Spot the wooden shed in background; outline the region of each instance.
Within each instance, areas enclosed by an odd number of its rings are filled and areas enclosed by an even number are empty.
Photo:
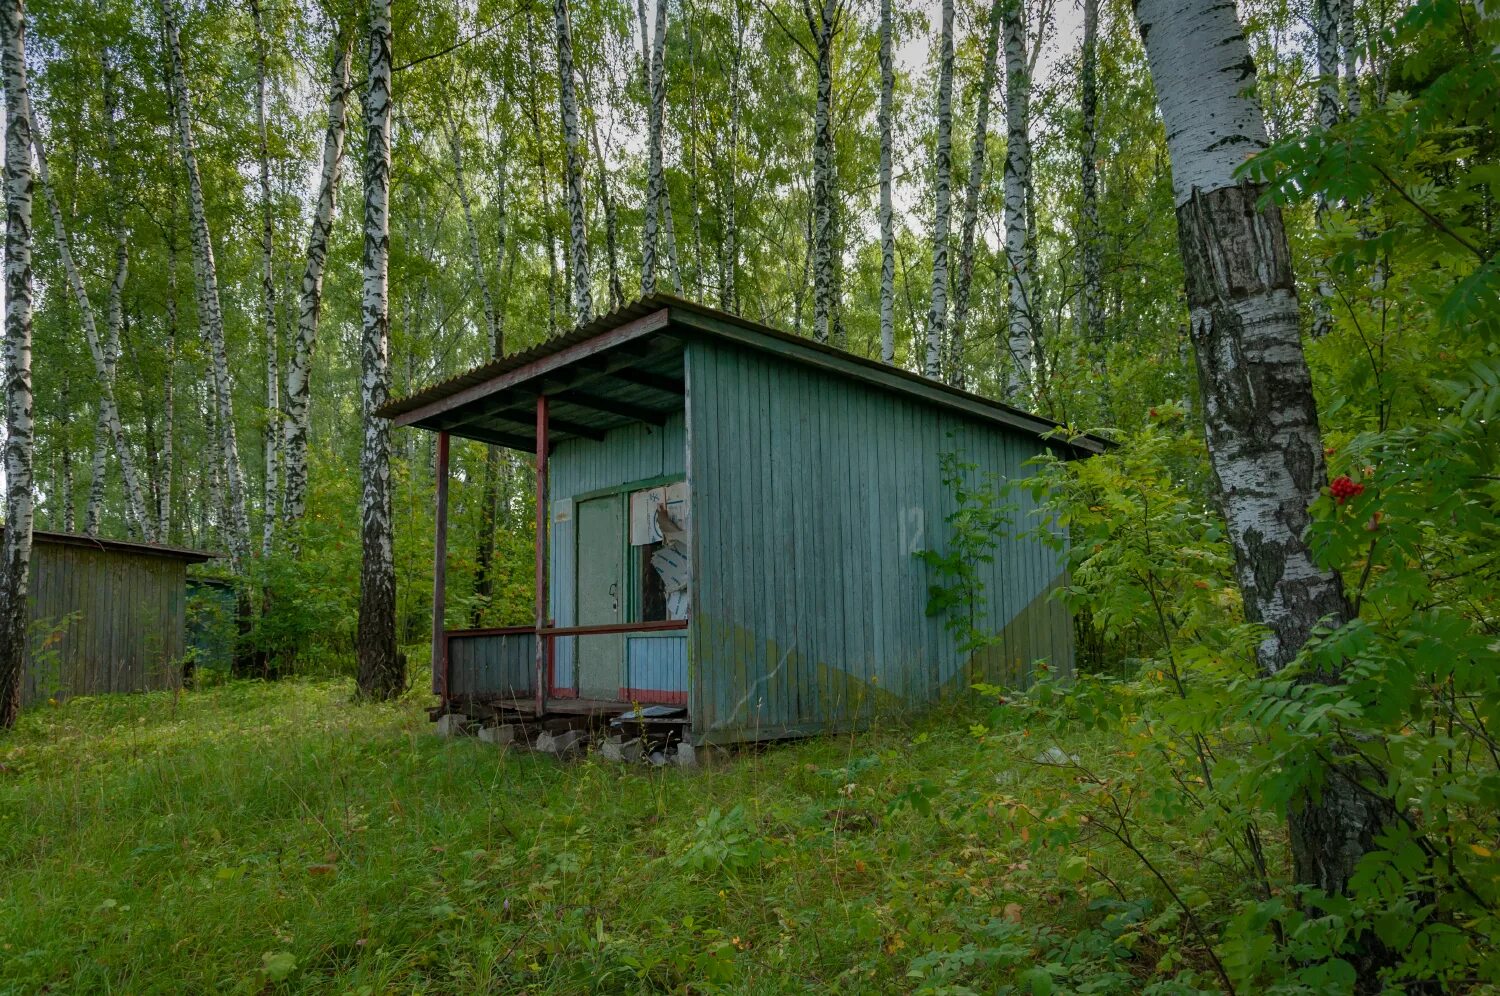
[[[1064,671],[1072,667],[1072,627],[1065,605],[1049,596],[1063,580],[1065,550],[1036,536],[1033,498],[1017,495],[1019,535],[999,537],[992,562],[979,565],[988,598],[983,626],[994,639],[980,654],[965,653],[944,620],[927,615],[929,587],[942,581],[917,553],[948,550],[955,497],[943,481],[945,452],[972,466],[973,483],[1030,476],[1025,461],[1050,449],[1069,457],[1088,457],[1108,445],[1096,436],[1061,434],[1057,423],[924,377],[674,297],[659,294],[381,409],[380,415],[440,434],[432,685],[446,709],[476,715],[619,714],[635,703],[680,709],[692,743],[723,742],[794,736],[870,722],[879,710],[916,707],[981,677],[1024,685],[1038,659]],[[534,626],[448,631],[444,625],[447,466],[450,434],[532,452],[538,465],[537,584]]]
[[[186,568],[216,556],[200,550],[37,530],[34,535],[29,589],[31,638],[22,679],[22,706],[55,698],[111,692],[133,692],[178,687],[185,653]]]

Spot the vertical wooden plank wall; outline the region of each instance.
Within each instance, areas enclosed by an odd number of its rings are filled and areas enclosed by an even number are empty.
[[[180,680],[185,636],[185,564],[178,559],[38,541],[34,547],[31,598],[32,638],[23,679],[23,704],[77,695],[173,688]]]
[[[940,619],[926,616],[928,586],[940,580],[914,554],[921,549],[946,550],[954,497],[942,481],[941,454],[949,449],[1001,479],[1030,476],[1024,462],[1044,449],[1039,440],[844,378],[723,342],[694,340],[687,349],[695,562],[690,641],[695,736],[726,740],[793,734],[870,721],[883,708],[900,708],[961,689],[978,676],[1024,683],[1035,657],[1071,668],[1071,631],[1064,608],[1044,596],[1062,580],[1063,553],[1034,540],[1002,540],[985,572],[988,603],[985,628],[998,635],[995,647],[971,660],[961,660],[956,640]],[[1033,525],[1030,496],[1018,495],[1021,527]]]

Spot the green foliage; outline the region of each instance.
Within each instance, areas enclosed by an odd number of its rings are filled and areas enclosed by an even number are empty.
[[[992,563],[997,542],[1011,531],[1012,511],[1003,487],[994,478],[978,481],[978,465],[963,462],[956,452],[946,451],[940,455],[942,479],[956,506],[944,519],[948,541],[946,551],[918,550],[914,556],[930,567],[940,580],[928,587],[927,615],[944,617],[944,625],[955,635],[959,651],[966,657],[996,639],[984,625],[986,600],[981,565]]]

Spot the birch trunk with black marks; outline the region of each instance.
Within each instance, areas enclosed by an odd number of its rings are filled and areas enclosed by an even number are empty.
[[[263,481],[262,556],[269,556],[273,546],[279,503],[280,389],[279,335],[274,267],[274,228],[270,165],[268,113],[269,89],[265,29],[259,0],[250,0],[256,48],[256,96],[257,152],[261,205],[261,252],[262,256],[261,297],[266,400],[263,421]]]
[[[1346,119],[1353,119],[1359,115],[1361,107],[1358,73],[1359,48],[1356,17],[1355,0],[1341,0],[1339,22],[1343,64],[1344,114]]]
[[[460,134],[456,123],[450,120],[448,130],[449,144],[456,186],[465,223],[475,281],[479,289],[487,337],[492,342],[499,337],[499,319],[494,297],[486,268],[463,165]]]
[[[642,236],[642,270],[641,291],[643,296],[654,294],[656,290],[659,246],[659,192],[663,184],[662,126],[657,95],[659,74],[656,70],[660,56],[658,49],[664,50],[666,7],[664,0],[658,0],[657,29],[654,42],[648,22],[645,0],[637,0],[637,10],[642,46],[642,82],[646,95],[648,165]]]
[[[567,0],[553,0],[558,64],[560,110],[566,150],[566,187],[570,224],[569,257],[572,282],[572,301],[574,320],[577,325],[587,324],[592,318],[592,301],[586,231],[586,217],[584,193],[584,155],[577,99],[571,27]]]
[[[308,455],[310,420],[310,382],[321,312],[322,288],[330,235],[333,224],[345,140],[351,47],[342,39],[335,39],[319,184],[308,239],[306,257],[298,294],[297,326],[286,377],[284,426],[283,433],[284,481],[282,504],[283,523],[289,530],[300,522],[305,512],[308,483]],[[294,534],[289,542],[297,543]]]
[[[1097,373],[1102,373],[1104,360],[1104,314],[1102,288],[1102,234],[1098,212],[1097,121],[1098,91],[1097,85],[1099,0],[1083,0],[1083,36],[1080,72],[1080,97],[1082,136],[1081,158],[1082,215],[1081,250],[1083,274],[1083,296],[1084,340],[1091,355],[1091,365]]]
[[[1007,145],[1003,180],[1004,246],[1008,276],[1007,313],[1007,339],[1009,359],[1005,391],[1008,401],[1019,402],[1032,391],[1034,376],[1034,336],[1031,309],[1029,229],[1027,206],[1029,196],[1030,158],[1028,125],[1030,80],[1027,59],[1025,14],[1022,0],[1005,0],[1003,19],[1006,74]]]
[[[372,0],[369,11],[368,81],[364,101],[366,132],[364,172],[363,326],[361,345],[361,403],[364,437],[361,458],[362,492],[362,561],[360,603],[356,641],[358,690],[361,697],[384,700],[400,695],[405,686],[405,663],[397,651],[396,606],[390,466],[390,422],[374,414],[389,398],[389,335],[388,282],[392,75],[391,0]]]
[[[966,331],[976,247],[976,235],[986,156],[991,95],[996,83],[1002,0],[992,0],[988,21],[980,89],[978,96],[968,175],[961,224],[958,267],[953,283],[953,316],[949,335],[946,374],[949,384],[962,388],[966,383]]]
[[[166,323],[164,347],[163,409],[163,427],[157,487],[156,529],[159,541],[169,544],[172,540],[172,490],[175,477],[175,463],[176,400],[175,395],[178,325],[175,233],[168,233],[168,250],[167,293],[165,304]]]
[[[1317,88],[1317,115],[1319,125],[1325,129],[1334,127],[1340,120],[1339,78],[1341,65],[1339,55],[1341,13],[1345,0],[1314,0],[1314,19],[1318,81]],[[1310,334],[1315,337],[1326,335],[1333,327],[1332,303],[1335,293],[1325,260],[1319,259],[1315,268],[1317,288],[1310,301],[1311,321]],[[1315,220],[1320,230],[1327,223],[1328,207],[1326,196],[1320,192],[1315,196]]]
[[[834,183],[834,136],[831,117],[833,44],[839,13],[838,0],[827,0],[815,11],[810,0],[802,0],[802,11],[813,38],[816,70],[816,100],[814,122],[812,232],[811,263],[814,291],[814,339],[826,343],[829,339],[834,309]]]
[[[496,446],[487,446],[481,498],[481,520],[476,543],[474,586],[475,603],[471,613],[471,625],[477,628],[483,624],[483,611],[489,605],[493,592],[493,564],[497,518],[496,511],[501,474],[502,453]],[[506,196],[508,183],[507,156],[502,152],[498,160],[496,183],[497,270],[502,276],[502,288],[509,285],[504,279],[508,240]],[[489,358],[496,361],[504,355],[503,325],[503,301],[497,309],[497,323],[493,326],[489,349]],[[499,146],[503,150],[507,147],[503,136]]]
[[[738,221],[740,119],[742,96],[741,78],[745,43],[745,21],[740,0],[733,0],[735,43],[730,70],[730,90],[727,188],[722,194],[723,234],[724,246],[722,255],[719,306],[723,311],[736,312],[739,307],[738,284],[737,279],[740,255]]]
[[[215,260],[195,147],[190,102],[176,16],[172,0],[161,0],[161,9],[176,97],[178,140],[188,182],[188,206],[199,323],[209,347],[212,374],[215,388],[219,441],[224,459],[230,518],[224,529],[233,570],[243,575],[250,557],[250,533],[245,480],[236,437],[232,385]]]
[[[31,365],[33,296],[32,247],[33,167],[24,34],[25,24],[24,0],[6,0],[0,20],[0,74],[3,78],[5,109],[5,327],[3,351],[5,387],[5,526],[0,544],[0,729],[12,729],[19,714],[23,666],[27,651],[30,619],[28,599],[33,522],[33,468],[34,434]]]
[[[76,519],[72,449],[65,438],[60,441],[59,452],[59,483],[62,529],[66,532],[74,532]],[[60,387],[60,399],[59,408],[64,413],[71,413],[69,388],[66,379]]]
[[[881,237],[880,321],[881,360],[889,365],[895,363],[895,244],[892,170],[893,164],[894,70],[894,31],[893,0],[880,0],[879,44],[880,92],[878,115],[879,143],[879,221]]]
[[[1192,339],[1195,347],[1208,448],[1232,545],[1247,617],[1268,629],[1256,652],[1261,671],[1272,675],[1289,666],[1318,625],[1340,625],[1352,617],[1339,574],[1317,565],[1305,539],[1311,505],[1327,476],[1310,376],[1299,336],[1299,311],[1288,244],[1279,208],[1261,201],[1262,186],[1235,179],[1236,168],[1267,145],[1264,120],[1255,96],[1255,68],[1233,5],[1201,0],[1138,0],[1135,10],[1168,139]],[[1296,881],[1334,895],[1345,893],[1358,863],[1392,815],[1385,803],[1355,784],[1358,770],[1343,766],[1343,774],[1330,772],[1318,795],[1295,799],[1288,815]],[[1337,682],[1340,675],[1323,673],[1316,680]]]
[[[934,162],[934,218],[932,236],[932,278],[924,366],[924,375],[935,379],[941,376],[947,314],[948,270],[951,187],[951,169],[952,95],[954,52],[953,34],[954,0],[942,0],[940,17],[939,68],[936,107],[936,144]]]
[[[123,321],[122,296],[125,270],[117,255],[116,269],[109,292],[108,323],[105,337],[100,335],[91,302],[71,249],[71,242],[55,190],[52,185],[43,142],[27,96],[23,94],[28,118],[26,133],[35,151],[35,179],[39,180],[52,225],[59,260],[76,305],[93,361],[100,392],[93,474],[85,517],[85,531],[91,535],[97,534],[102,503],[105,471],[103,456],[109,445],[113,445],[121,470],[129,517],[140,529],[142,537],[148,542],[155,542],[156,528],[146,514],[142,484],[125,437],[115,395],[115,356],[118,349],[119,323]],[[105,446],[99,446],[99,435],[104,436]],[[124,246],[118,241],[117,251]]]

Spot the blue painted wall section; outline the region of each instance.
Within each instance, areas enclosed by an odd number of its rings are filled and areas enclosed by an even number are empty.
[[[694,737],[727,741],[789,735],[868,722],[878,713],[936,699],[980,678],[1025,684],[1038,657],[1066,670],[1072,663],[1072,627],[1064,606],[1047,596],[1063,580],[1064,554],[1037,540],[1002,539],[984,573],[988,603],[986,628],[998,636],[992,648],[965,659],[942,619],[926,615],[928,586],[940,580],[914,554],[923,549],[945,550],[955,499],[942,480],[941,455],[948,450],[980,468],[975,476],[1028,477],[1025,461],[1042,451],[1043,442],[852,380],[720,341],[694,340],[687,348],[689,486],[693,495],[693,580],[689,659]],[[1019,495],[1018,523],[1036,523],[1030,495]]]
[[[551,513],[551,536],[549,597],[552,617],[557,626],[576,626],[576,497],[634,482],[685,473],[685,414],[679,412],[669,417],[663,426],[632,424],[608,432],[603,440],[571,439],[559,443],[549,458]],[[559,688],[573,687],[577,636],[555,640],[554,685]]]

